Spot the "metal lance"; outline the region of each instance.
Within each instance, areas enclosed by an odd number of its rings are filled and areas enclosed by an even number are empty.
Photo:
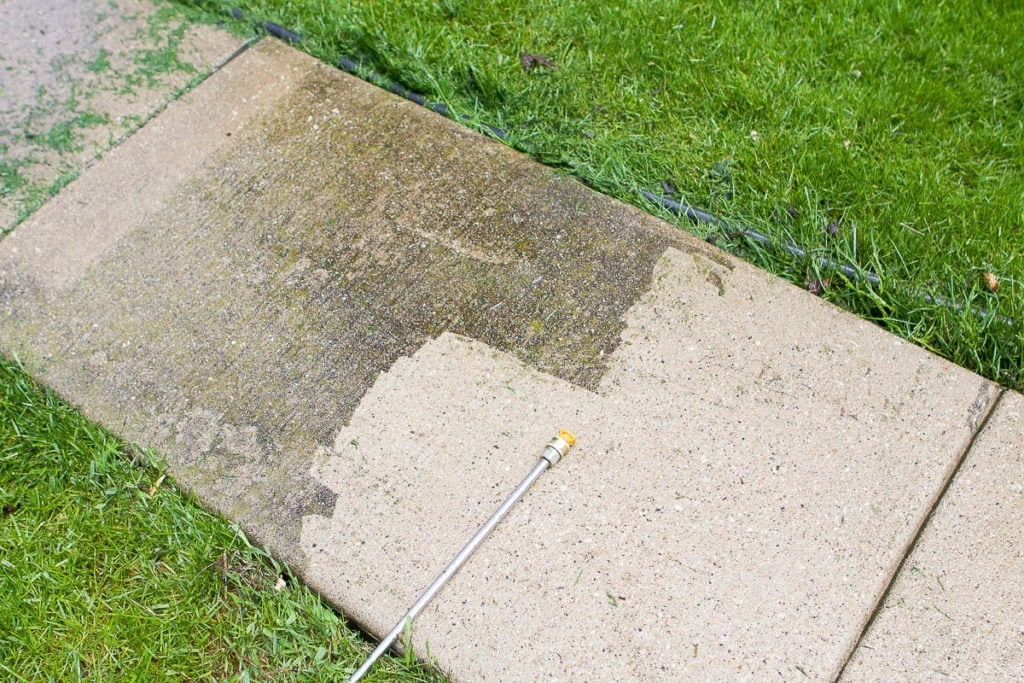
[[[403,632],[463,565],[489,534],[548,468],[558,463],[576,441],[575,437],[568,431],[562,430],[549,443],[541,454],[538,462],[509,496],[471,538],[448,565],[395,625],[366,660],[349,679],[349,683],[354,683],[362,679],[374,664],[397,640]]]

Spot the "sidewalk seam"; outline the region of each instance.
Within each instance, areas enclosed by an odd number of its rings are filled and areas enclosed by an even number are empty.
[[[832,679],[833,683],[841,680],[850,662],[861,645],[883,608],[898,578],[902,573],[906,563],[917,547],[925,530],[929,525],[939,506],[944,499],[948,490],[957,477],[968,456],[972,452],[978,438],[984,431],[991,417],[995,412],[1007,390],[1000,387],[998,393],[984,414],[959,457],[951,472],[935,497],[922,521],[911,540],[906,546],[899,562],[886,584],[885,588],[880,596],[838,671]]]
[[[242,44],[231,54],[221,62],[212,68],[203,80],[204,81],[217,72],[221,70],[244,53],[258,41],[258,37],[250,37],[242,42]]]

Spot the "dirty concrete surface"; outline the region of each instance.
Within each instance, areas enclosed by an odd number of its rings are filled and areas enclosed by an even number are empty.
[[[428,127],[409,136],[428,114],[274,43],[264,43],[218,74],[217,88],[200,88],[124,145],[105,167],[69,187],[65,200],[47,205],[26,228],[13,232],[0,249],[11,257],[0,292],[6,308],[7,352],[16,352],[56,387],[106,424],[120,424],[126,435],[173,455],[182,479],[230,514],[281,539],[297,538],[299,516],[326,494],[303,474],[315,446],[329,443],[379,373],[445,329],[476,337],[581,386],[595,387],[623,326],[621,315],[648,286],[655,258],[676,235],[638,211],[613,203],[497,144],[481,144],[478,135],[430,116]],[[155,142],[199,129],[208,131],[185,158]],[[304,561],[290,542],[284,556],[300,570]],[[120,204],[99,193],[100,187],[119,188]],[[234,84],[252,78],[244,95]],[[223,105],[202,101],[212,91]],[[381,130],[399,131],[400,138],[383,137]],[[72,224],[78,241],[64,238]]]
[[[161,114],[0,243],[0,345],[91,417],[164,456],[177,480],[236,521],[334,603],[380,636],[529,469],[547,438],[566,426],[581,439],[574,453],[542,480],[415,629],[415,645],[458,680],[588,680],[832,676],[842,667],[915,535],[1000,394],[996,387],[619,202],[603,197],[507,148],[276,43],[263,40]],[[167,139],[188,140],[186,155],[167,148]]]
[[[5,0],[0,3],[0,26],[5,27],[0,49],[0,231],[5,231],[39,206],[70,179],[143,124],[185,88],[228,60],[245,42],[225,31],[183,20],[180,9],[164,1],[140,0]]]

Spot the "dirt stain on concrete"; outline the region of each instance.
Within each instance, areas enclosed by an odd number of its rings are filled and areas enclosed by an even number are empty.
[[[284,558],[301,571],[298,533],[302,516],[334,509],[333,496],[307,474],[315,450],[331,443],[378,375],[446,330],[482,341],[540,370],[587,389],[596,389],[624,326],[623,315],[649,287],[656,260],[679,239],[668,229],[642,212],[597,194],[504,147],[327,67],[312,68],[273,117],[236,135],[228,151],[205,166],[164,209],[120,241],[88,273],[39,312],[22,306],[10,320],[48,382],[85,407],[91,416],[167,453],[201,498],[242,522],[259,537],[273,538]]]

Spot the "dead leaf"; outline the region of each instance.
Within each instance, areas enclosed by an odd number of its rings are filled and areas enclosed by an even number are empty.
[[[281,592],[287,588],[287,583],[283,577],[279,576],[275,585],[273,589],[277,592]]]
[[[998,279],[996,275],[990,272],[985,272],[983,275],[986,285],[990,291],[994,292],[998,292],[999,287],[999,283]]]
[[[547,57],[543,55],[524,52],[520,54],[520,61],[526,73],[530,73],[534,67],[538,66],[548,68],[553,68],[557,65]]]
[[[165,478],[165,475],[161,474],[155,482],[149,489],[148,492],[149,496],[153,496]]]
[[[836,236],[839,231],[839,223],[834,220],[828,223],[826,227],[826,232],[831,236]]]
[[[820,279],[812,278],[807,283],[806,287],[809,292],[816,295],[821,295],[826,290],[830,288],[832,284],[832,278],[826,278]]]
[[[228,589],[228,575],[229,563],[226,554],[222,554],[214,563],[219,573],[225,589]]]

